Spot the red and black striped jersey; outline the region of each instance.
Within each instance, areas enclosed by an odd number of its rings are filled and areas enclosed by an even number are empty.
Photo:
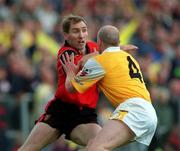
[[[65,80],[66,76],[65,74],[62,66],[60,60],[62,56],[65,52],[68,52],[68,54],[74,53],[75,57],[75,63],[77,64],[83,56],[83,55],[80,51],[76,49],[71,47],[65,42],[64,46],[59,49],[57,59],[57,66],[58,78],[58,82],[57,89],[55,95],[56,98],[61,100],[67,102],[79,105],[80,106],[86,106],[91,108],[95,108],[98,100],[98,93],[96,85],[94,85],[84,93],[77,93],[79,92],[73,93],[69,93],[65,88]],[[86,45],[86,54],[92,53],[96,50],[98,50],[98,47],[96,43],[94,42],[87,42]]]

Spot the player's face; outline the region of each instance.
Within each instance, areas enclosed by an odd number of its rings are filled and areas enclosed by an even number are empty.
[[[79,22],[74,24],[72,22],[69,30],[69,31],[70,32],[65,34],[65,38],[70,45],[75,48],[79,50],[82,50],[82,52],[85,48],[87,38],[88,34],[87,28],[86,24],[82,21]]]

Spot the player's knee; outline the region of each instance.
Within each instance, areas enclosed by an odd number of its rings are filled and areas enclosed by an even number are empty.
[[[77,136],[73,136],[71,139],[72,141],[80,145],[85,146],[86,144],[86,143],[81,137]]]
[[[77,131],[73,131],[72,133],[71,131],[70,138],[71,140],[76,143],[83,146],[88,145],[86,144],[86,140],[81,134],[83,133],[79,134],[81,133],[77,133]]]
[[[94,124],[94,128],[92,134],[92,138],[94,138],[99,132],[102,128],[102,127],[96,124],[95,126]]]
[[[84,132],[86,133],[88,138],[88,142],[93,139],[95,138],[95,137],[100,131],[102,129],[101,126],[100,126],[97,124],[92,124],[90,125],[89,123],[89,126],[92,126]]]
[[[75,127],[72,131],[70,135],[71,140],[75,141],[74,142],[84,146],[87,145],[90,140],[94,138],[101,129],[101,127],[99,125],[95,124],[80,124],[82,125],[78,125],[76,128]]]

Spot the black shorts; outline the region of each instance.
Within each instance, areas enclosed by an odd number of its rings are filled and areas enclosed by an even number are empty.
[[[95,109],[86,107],[80,107],[74,104],[67,103],[60,100],[53,100],[48,107],[45,113],[39,118],[38,122],[42,122],[46,123],[52,127],[58,129],[62,135],[63,133],[67,136],[65,136],[66,139],[70,139],[70,134],[71,132],[77,125],[89,123],[97,123],[97,115]]]

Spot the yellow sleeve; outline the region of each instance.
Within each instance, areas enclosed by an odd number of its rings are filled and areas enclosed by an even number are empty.
[[[79,93],[83,93],[87,90],[93,85],[97,82],[97,80],[91,81],[87,81],[82,83],[78,82],[74,79],[71,81],[73,86]]]

